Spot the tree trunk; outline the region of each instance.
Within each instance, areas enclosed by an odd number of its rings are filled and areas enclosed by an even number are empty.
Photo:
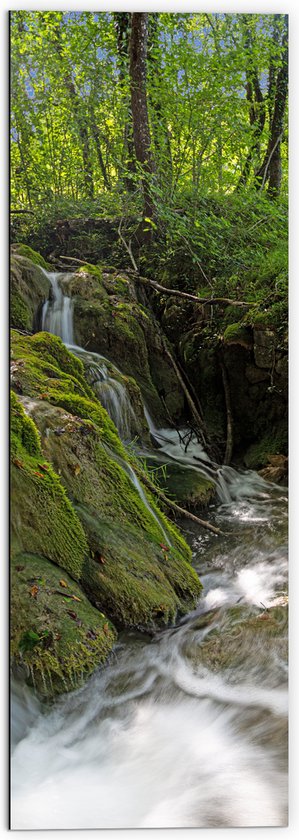
[[[67,68],[63,68],[63,58],[61,54],[60,31],[57,27],[54,32],[54,48],[59,55],[62,63],[62,71],[65,85],[69,93],[73,107],[73,111],[78,130],[79,138],[80,136],[83,164],[83,173],[86,195],[93,199],[94,194],[93,173],[88,131],[85,116],[82,112],[80,97],[77,91],[71,75]]]
[[[127,12],[123,13],[113,13],[117,38],[117,48],[120,68],[119,77],[120,83],[123,82],[128,72],[129,58],[129,44],[130,36],[131,14]],[[124,148],[123,155],[125,162],[125,166],[126,174],[124,179],[126,188],[131,193],[134,189],[134,185],[132,177],[136,175],[136,165],[133,135],[133,125],[131,103],[128,103],[128,115],[125,123],[124,134]]]
[[[260,149],[260,142],[265,123],[266,114],[265,103],[259,81],[257,69],[252,59],[253,49],[253,44],[251,28],[246,15],[243,15],[243,21],[245,37],[245,45],[248,58],[247,62],[246,77],[246,96],[247,100],[250,104],[249,113],[249,119],[252,130],[252,140],[236,190],[237,191],[246,185],[250,174],[252,162],[254,155],[259,155]]]
[[[155,172],[155,166],[151,150],[151,142],[147,102],[146,75],[147,39],[148,13],[133,13],[132,18],[130,42],[130,69],[131,103],[133,123],[133,133],[136,158],[141,170],[144,205],[143,212],[144,218],[154,219],[155,209],[150,187],[151,178]],[[143,220],[139,229],[137,237],[140,243],[148,243],[151,239],[152,228],[147,231],[151,236],[145,235]]]
[[[274,197],[278,195],[280,191],[282,170],[281,172],[281,143],[283,134],[285,110],[286,106],[288,85],[288,16],[284,15],[284,28],[282,40],[282,46],[281,65],[277,74],[272,122],[270,128],[270,134],[266,152],[263,163],[256,175],[256,187],[263,189],[268,180],[268,192],[269,196]]]
[[[103,177],[104,184],[106,189],[110,189],[110,183],[106,168],[103,157],[101,147],[101,142],[99,129],[96,120],[93,110],[90,110],[90,126],[96,149],[99,166]]]
[[[153,58],[151,52],[151,47],[158,43],[158,27],[159,13],[151,13],[149,18],[148,55],[148,65],[152,76],[155,80],[156,84],[156,90],[159,89],[159,95],[154,95],[149,92],[149,99],[152,116],[152,130],[155,149],[158,153],[159,167],[159,181],[161,177],[171,188],[173,167],[170,137],[165,111],[161,102],[160,93],[163,81],[163,70],[160,55]]]

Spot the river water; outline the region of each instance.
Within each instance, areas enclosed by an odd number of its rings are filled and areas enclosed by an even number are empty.
[[[205,588],[196,608],[175,625],[151,638],[131,631],[121,634],[108,664],[96,672],[84,687],[49,705],[41,705],[29,688],[12,683],[12,825],[13,829],[205,827],[286,826],[287,818],[287,490],[268,484],[255,474],[230,471],[224,474],[226,493],[210,512],[209,519],[225,533],[220,537],[201,529],[194,523],[180,523],[193,550],[193,563]]]

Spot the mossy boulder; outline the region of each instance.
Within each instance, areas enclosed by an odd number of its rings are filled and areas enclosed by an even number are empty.
[[[66,572],[62,572],[43,556],[30,553],[17,554],[13,557],[11,567],[11,643],[12,665],[24,672],[25,679],[35,687],[42,696],[49,697],[79,687],[98,665],[104,663],[112,648],[116,638],[116,630],[106,616],[93,607],[80,587],[70,578]]]
[[[228,325],[225,330],[223,336],[223,340],[225,344],[235,344],[240,345],[246,348],[252,347],[253,342],[252,335],[252,331],[241,323],[237,322]]]
[[[52,267],[45,260],[41,254],[34,250],[29,246],[22,243],[14,243],[12,246],[12,252],[20,256],[26,257],[28,259],[34,264],[43,268],[50,271]]]
[[[281,422],[274,431],[266,434],[259,440],[251,444],[248,448],[244,456],[244,462],[246,466],[251,469],[259,469],[262,467],[266,467],[271,461],[271,456],[287,455],[288,447],[288,430],[284,422]]]
[[[14,251],[11,258],[10,289],[10,318],[11,326],[17,329],[28,331],[35,330],[40,319],[42,307],[49,295],[50,283],[46,276],[41,269],[41,264],[35,263],[25,255],[22,255]]]
[[[191,511],[195,512],[205,508],[215,499],[216,493],[215,483],[198,471],[184,467],[177,463],[168,463],[161,468],[157,467],[156,462],[147,457],[147,462],[149,470],[153,469],[155,479],[159,485],[170,498],[174,498],[179,504]]]
[[[287,596],[280,596],[277,600],[282,603],[274,604],[268,609],[237,605],[226,610],[216,610],[202,616],[192,624],[193,638],[190,634],[185,646],[185,652],[195,665],[202,664],[216,672],[225,670],[228,676],[234,681],[246,658],[246,670],[250,669],[257,674],[260,680],[262,673],[264,681],[275,679],[275,667],[279,656],[287,662],[288,642],[288,619]],[[195,630],[210,626],[206,632],[203,641],[199,645]],[[282,676],[279,672],[279,682]]]
[[[190,609],[200,595],[201,584],[190,564],[191,552],[178,530],[167,518],[147,489],[138,483],[132,471],[133,456],[128,456],[114,425],[85,380],[82,362],[68,351],[59,338],[43,333],[28,337],[13,333],[12,342],[13,368],[12,384],[17,388],[19,399],[14,394],[13,401],[27,434],[27,421],[33,436],[34,453],[24,455],[20,429],[15,429],[19,440],[12,456],[19,462],[14,464],[16,475],[16,490],[13,494],[14,540],[12,544],[14,554],[31,551],[56,563],[80,581],[93,604],[121,627],[155,628],[172,622],[177,614]],[[76,567],[69,566],[67,548],[65,561],[59,528],[66,511],[65,541],[71,533],[70,554],[73,542]],[[53,498],[43,495],[49,484]],[[57,537],[51,532],[50,523],[55,523]]]
[[[12,391],[11,400],[11,492],[12,504],[11,527],[11,544],[13,554],[30,551],[46,557],[66,570],[75,580],[80,578],[86,553],[88,548],[83,529],[57,474],[50,463],[45,460],[35,424],[26,414],[16,395]]]
[[[138,300],[138,292],[133,281],[120,273],[107,271],[96,266],[84,266],[70,278],[65,280],[65,289],[74,299],[74,331],[77,344],[105,356],[126,374],[136,380],[148,409],[158,422],[164,423],[169,413],[176,421],[182,417],[184,409],[184,396],[168,358],[165,354],[159,330],[149,309]]]

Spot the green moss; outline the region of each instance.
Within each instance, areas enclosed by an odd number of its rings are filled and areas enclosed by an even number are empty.
[[[104,440],[121,455],[125,454],[124,448],[120,441],[113,423],[105,410],[97,399],[84,377],[84,367],[81,361],[68,351],[60,338],[46,333],[38,333],[31,337],[20,336],[12,332],[12,352],[14,360],[22,360],[22,367],[18,367],[17,377],[22,386],[23,392],[30,396],[38,398],[64,408],[75,415],[92,422],[96,425]],[[12,376],[12,384],[15,382]]]
[[[34,422],[25,413],[22,406],[18,400],[14,392],[12,390],[11,395],[10,407],[11,429],[11,443],[12,453],[17,456],[19,448],[24,448],[29,455],[41,456],[41,451],[40,440],[38,432]]]
[[[104,662],[109,654],[116,637],[116,631],[110,621],[90,604],[82,590],[66,573],[59,570],[43,557],[24,552],[13,559],[11,569],[11,649],[13,662],[26,668],[29,682],[35,686],[42,695],[49,697],[78,687],[98,665]]]
[[[77,510],[88,536],[94,559],[87,558],[83,573],[83,584],[91,600],[100,605],[111,617],[117,626],[152,628],[158,625],[165,626],[174,621],[177,612],[186,612],[200,595],[201,585],[195,572],[177,551],[173,549],[166,553],[162,547],[154,544],[149,531],[141,531],[131,523],[125,527],[116,520],[112,522],[105,518],[92,515],[92,510],[80,505]]]
[[[11,538],[13,555],[22,551],[30,551],[42,555],[68,571],[75,579],[79,579],[85,556],[88,548],[83,530],[58,476],[49,462],[45,461],[42,454],[38,432],[33,421],[27,417],[22,406],[12,392],[11,403],[11,494],[12,502],[11,525]]]
[[[47,270],[51,270],[51,266],[46,262],[42,255],[35,251],[27,245],[20,243],[14,244],[14,251],[21,256],[27,257],[29,259],[35,264]]]
[[[280,426],[273,431],[273,433],[268,432],[258,441],[252,444],[247,450],[244,457],[244,464],[250,469],[258,469],[268,464],[269,462],[268,455],[287,454],[288,446],[288,430],[285,423]]]
[[[215,496],[215,484],[209,479],[197,472],[191,469],[184,469],[176,464],[167,464],[165,472],[158,477],[159,486],[163,488],[168,496],[175,499],[179,503],[191,510],[206,508]],[[152,464],[154,467],[155,463],[153,460]]]
[[[251,326],[260,325],[278,330],[280,332],[286,329],[288,322],[288,298],[276,301],[275,301],[267,308],[255,307],[250,309],[244,318],[244,323],[250,324]]]
[[[170,523],[146,489],[142,498],[127,472],[129,458],[112,422],[85,381],[81,362],[69,353],[60,340],[45,333],[29,337],[13,335],[12,348],[19,383],[30,401],[23,397],[24,403],[33,416],[41,435],[43,456],[37,456],[31,465],[18,449],[20,464],[14,464],[14,551],[32,551],[45,556],[69,570],[71,575],[76,576],[75,561],[78,555],[79,516],[90,548],[108,556],[110,565],[103,570],[88,558],[88,548],[85,552],[84,575],[81,564],[76,577],[83,575],[84,587],[95,604],[101,604],[105,612],[122,626],[144,626],[167,625],[180,612],[192,607],[201,590],[201,584],[190,564],[191,552],[176,527]],[[53,486],[53,507],[44,492],[50,480],[58,482],[59,487]],[[65,505],[61,499],[58,515],[56,506],[63,490]],[[170,551],[165,552],[161,545],[169,543]],[[74,522],[74,503],[78,514]],[[80,514],[83,507],[87,515]],[[105,534],[110,535],[105,544]]]
[[[10,304],[10,321],[12,326],[17,329],[24,330],[30,330],[32,326],[32,319],[30,309],[26,302],[20,293],[16,290],[11,289]]]
[[[101,283],[103,275],[101,266],[86,263],[83,266],[79,268],[78,273],[80,274],[82,273],[91,275],[95,277],[96,277]]]
[[[250,334],[250,330],[241,323],[237,322],[226,327],[223,335],[224,343],[228,344],[237,343],[245,344],[246,346],[250,346],[252,343],[252,339]]]

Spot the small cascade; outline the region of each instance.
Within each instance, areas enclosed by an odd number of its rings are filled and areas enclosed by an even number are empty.
[[[169,533],[166,532],[158,516],[153,509],[148,501],[141,485],[134,471],[130,465],[123,462],[124,469],[128,472],[132,482],[138,493],[141,499],[148,510],[156,521],[159,527],[163,534],[165,540],[168,545],[170,544]]]
[[[119,379],[121,372],[104,357],[98,354],[89,352],[74,344],[73,317],[73,303],[72,298],[64,294],[61,284],[61,279],[73,276],[57,273],[50,273],[42,269],[51,284],[51,297],[45,302],[42,312],[42,329],[60,337],[66,345],[83,363],[87,371],[87,378],[101,403],[113,421],[122,439],[129,440],[132,436],[132,429],[139,425],[125,385]]]
[[[138,428],[138,421],[129,397],[128,391],[124,384],[117,378],[122,376],[120,371],[110,362],[104,357],[96,353],[87,351],[75,345],[68,345],[68,348],[83,362],[86,372],[86,378],[96,394],[99,400],[113,421],[122,440],[130,440],[132,437],[132,430]]]
[[[73,344],[73,303],[71,297],[64,295],[63,291],[60,285],[60,278],[71,276],[59,273],[50,273],[43,269],[43,272],[51,283],[51,297],[45,302],[42,312],[42,330],[48,331],[52,334],[60,337],[65,344]]]
[[[122,440],[132,440],[132,429],[136,430],[138,423],[127,389],[121,380],[122,375],[118,368],[104,357],[96,353],[90,352],[74,344],[73,323],[73,299],[65,294],[60,283],[70,278],[72,274],[52,273],[43,270],[51,285],[51,295],[44,305],[42,313],[42,329],[60,337],[66,345],[84,364],[89,382],[101,403],[113,421]],[[235,500],[239,500],[245,497],[257,498],[267,494],[268,485],[262,478],[252,471],[239,473],[230,467],[221,466],[212,462],[195,435],[191,429],[158,428],[153,421],[145,405],[144,413],[152,440],[155,446],[155,458],[164,462],[174,462],[182,466],[182,468],[195,470],[215,483],[220,504],[229,505]],[[137,487],[138,478],[134,475],[133,483],[141,496],[143,492],[141,486]],[[145,496],[142,501],[149,507]],[[153,458],[153,450],[149,453]],[[151,509],[153,517],[157,517]]]
[[[214,482],[219,500],[224,505],[229,505],[236,500],[240,501],[245,498],[260,498],[268,496],[269,485],[263,478],[253,471],[237,471],[227,466],[220,466],[216,463],[211,461],[193,432],[187,428],[178,430],[170,428],[157,428],[154,423],[146,407],[144,407],[144,412],[152,440],[156,447],[156,458],[164,463],[174,461],[186,469],[192,469]]]

